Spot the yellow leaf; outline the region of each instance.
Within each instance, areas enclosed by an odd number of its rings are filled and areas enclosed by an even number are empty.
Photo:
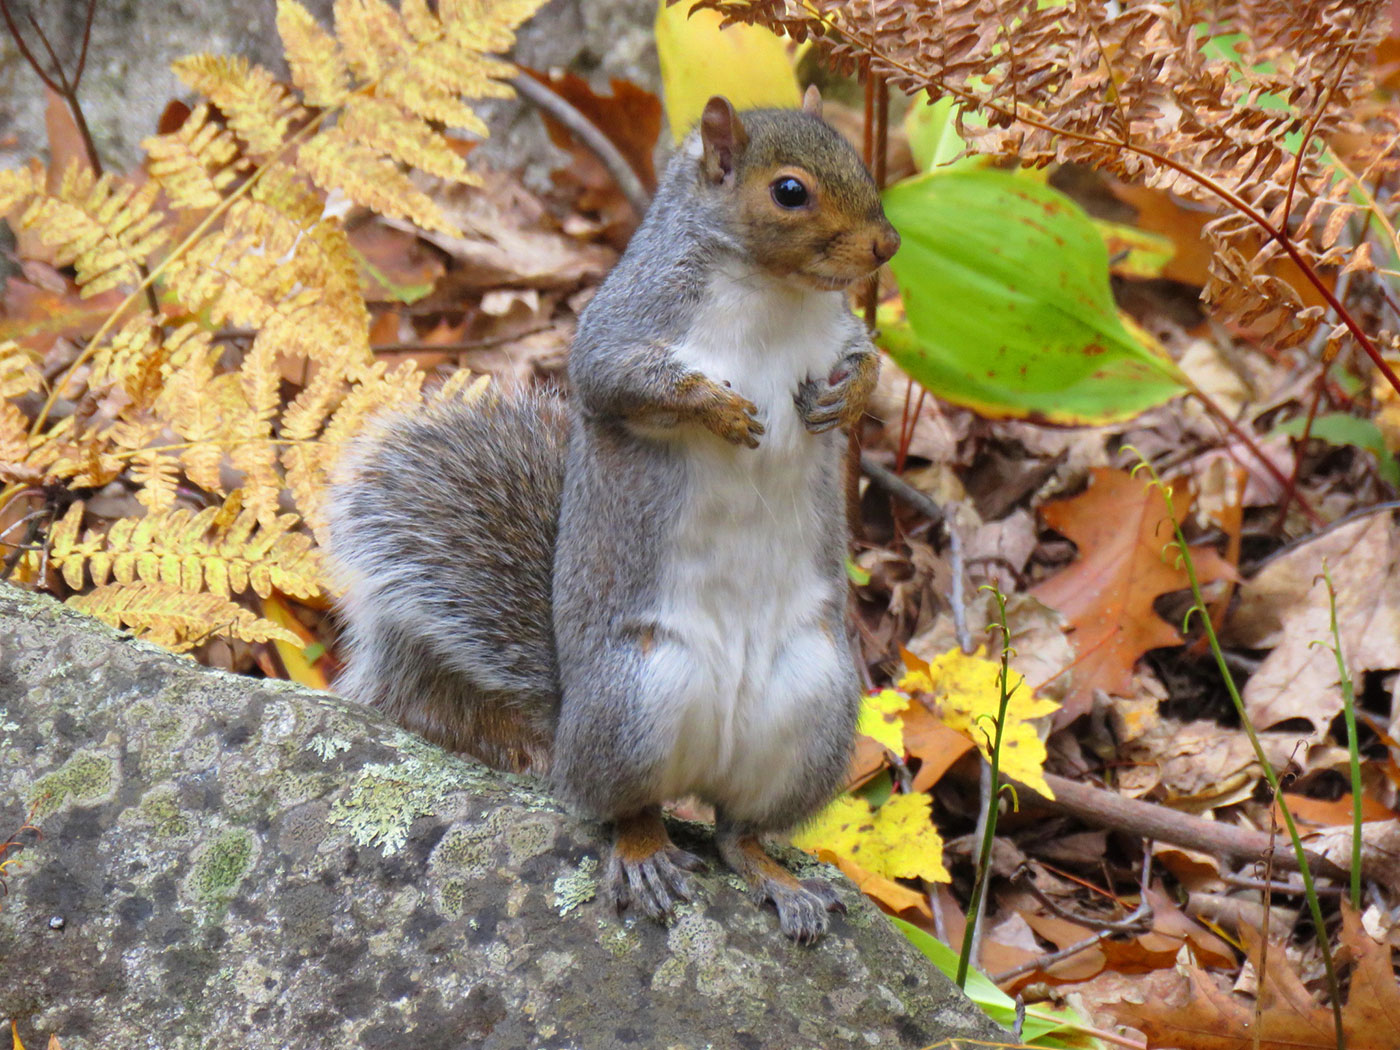
[[[861,892],[882,904],[891,911],[897,913],[915,909],[926,917],[932,918],[931,908],[924,894],[893,880],[872,873],[856,864],[848,858],[820,848],[816,853],[821,860],[834,865],[853,882]]]
[[[737,24],[721,31],[721,16],[715,11],[701,10],[688,17],[688,1],[668,6],[665,0],[660,0],[655,30],[667,119],[678,143],[698,121],[707,100],[714,94],[724,95],[739,109],[758,106],[798,108],[801,96],[785,42],[765,28]]]
[[[942,859],[943,843],[931,821],[931,800],[924,794],[895,795],[874,811],[864,800],[847,795],[837,798],[793,839],[794,844],[809,851],[822,849],[847,858],[873,874],[889,878],[921,878],[931,881],[951,881]]]
[[[274,642],[289,679],[311,688],[325,690],[329,688],[328,681],[320,666],[307,658],[307,649],[316,644],[316,638],[301,622],[280,595],[274,594],[262,601],[263,614],[267,620],[291,632],[301,640],[295,645],[277,637]]]
[[[927,662],[905,660],[910,669],[899,683],[900,690],[927,693],[941,721],[974,742],[985,758],[989,759],[1000,702],[1000,662],[988,659],[980,652],[969,655],[955,648]],[[1002,737],[1000,764],[1001,772],[1030,786],[1047,797],[1054,798],[1042,774],[1047,751],[1032,720],[1049,715],[1060,707],[1053,701],[1036,698],[1021,676],[1012,671],[1008,681],[1009,697]]]
[[[874,694],[868,694],[863,699],[856,731],[873,739],[894,753],[902,756],[905,750],[903,734],[904,723],[900,716],[910,702],[907,697],[892,689],[886,689]]]

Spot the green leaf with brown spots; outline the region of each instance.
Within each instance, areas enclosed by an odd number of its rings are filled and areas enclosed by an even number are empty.
[[[1128,418],[1184,392],[1186,380],[1157,342],[1118,312],[1110,292],[1108,254],[1101,233],[1077,205],[1058,192],[1031,179],[998,170],[959,170],[918,176],[889,188],[884,195],[886,213],[904,241],[891,264],[902,291],[904,317],[895,310],[881,313],[881,343],[906,372],[938,396],[993,417],[1033,418],[1060,424],[1095,424]]]

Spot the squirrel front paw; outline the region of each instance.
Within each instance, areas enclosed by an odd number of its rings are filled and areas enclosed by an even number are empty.
[[[807,430],[812,433],[822,433],[838,426],[853,427],[861,417],[878,378],[879,357],[874,351],[861,351],[847,356],[825,378],[807,381],[801,384],[794,399],[800,416]]]
[[[684,393],[688,417],[730,443],[756,449],[759,443],[759,437],[765,433],[765,426],[756,418],[757,406],[728,387],[719,385],[707,377],[697,374]]]

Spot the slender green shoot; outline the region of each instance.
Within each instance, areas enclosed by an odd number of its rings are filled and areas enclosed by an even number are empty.
[[[1352,851],[1350,877],[1350,900],[1352,908],[1359,912],[1361,907],[1362,839],[1362,788],[1354,685],[1346,665],[1340,639],[1335,588],[1327,564],[1323,561],[1323,576],[1329,596],[1331,647],[1336,659],[1344,703],[1343,711],[1348,734],[1347,744],[1349,756],[1352,802]]]
[[[1139,452],[1140,464],[1132,471],[1146,470],[1165,500],[1177,550],[1189,580],[1193,603],[1186,616],[1188,624],[1192,613],[1197,614],[1225,685],[1284,820],[1298,865],[1317,941],[1323,958],[1334,1021],[1337,1050],[1346,1050],[1346,1040],[1342,1017],[1340,987],[1315,884],[1296,823],[1284,797],[1278,777],[1267,757],[1230,672],[1204,598],[1189,547],[1175,514],[1170,487],[1164,483],[1154,467]]]
[[[998,605],[997,622],[1001,635],[1001,652],[999,682],[1000,689],[999,708],[990,748],[990,780],[992,787],[988,803],[989,808],[977,861],[975,882],[969,905],[955,979],[958,988],[966,988],[974,940],[984,893],[991,866],[991,855],[996,832],[1001,789],[999,769],[1003,733],[1010,697],[1016,687],[1008,688],[1010,670],[1009,663],[1013,651],[1007,622],[1005,598],[995,586],[985,585],[980,589],[990,591]]]

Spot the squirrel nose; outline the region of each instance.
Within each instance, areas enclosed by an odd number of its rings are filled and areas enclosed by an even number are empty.
[[[897,251],[901,243],[901,239],[898,233],[892,228],[888,229],[876,236],[872,246],[872,252],[879,264],[887,262]]]

